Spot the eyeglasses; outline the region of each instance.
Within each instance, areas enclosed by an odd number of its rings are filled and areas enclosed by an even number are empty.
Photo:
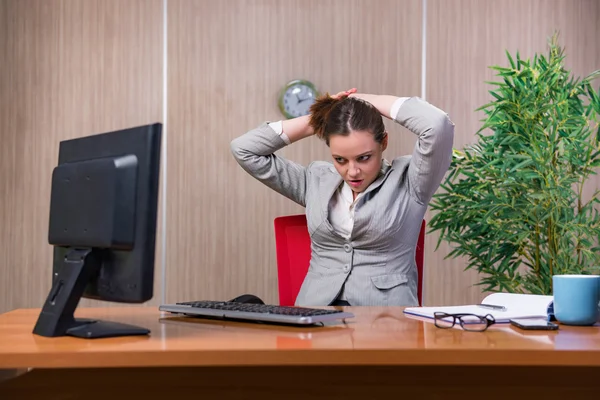
[[[444,329],[452,328],[458,321],[460,325],[464,330],[468,331],[481,332],[485,330],[496,322],[493,316],[489,314],[483,316],[472,314],[450,314],[442,312],[434,312],[434,322],[436,327]]]

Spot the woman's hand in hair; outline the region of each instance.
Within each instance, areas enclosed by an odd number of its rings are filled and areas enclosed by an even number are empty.
[[[342,97],[346,97],[351,95],[352,94],[357,92],[357,90],[356,88],[352,88],[352,89],[345,91],[338,92],[337,94],[330,96],[331,97],[335,99],[339,99]]]
[[[312,115],[308,115],[282,121],[283,131],[292,143],[315,134],[315,131],[310,123]],[[348,90],[340,92],[332,96],[328,96],[330,100],[337,100],[357,92],[356,87]],[[327,99],[327,95],[322,97]],[[310,111],[314,111],[313,107]]]

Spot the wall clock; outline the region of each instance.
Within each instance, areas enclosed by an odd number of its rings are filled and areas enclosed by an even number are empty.
[[[307,80],[297,79],[289,82],[284,86],[280,92],[278,102],[280,111],[287,119],[308,115],[310,107],[318,96],[318,92],[313,84]]]

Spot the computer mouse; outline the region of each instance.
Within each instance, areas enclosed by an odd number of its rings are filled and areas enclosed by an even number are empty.
[[[266,304],[260,298],[254,295],[250,294],[243,294],[229,301],[232,302],[240,303],[253,304]]]

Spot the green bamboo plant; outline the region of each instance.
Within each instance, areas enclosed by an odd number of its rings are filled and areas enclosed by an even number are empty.
[[[431,209],[435,212],[429,223],[430,230],[440,232],[437,248],[443,240],[448,242],[452,250],[445,258],[466,257],[468,264],[466,269],[477,269],[484,291],[504,291],[518,293],[552,294],[552,276],[556,274],[593,274],[600,265],[600,218],[598,210],[600,190],[585,197],[584,185],[600,164],[599,94],[592,86],[591,81],[600,75],[600,69],[582,79],[573,77],[563,64],[565,56],[555,34],[550,40],[547,57],[535,54],[533,61],[521,59],[518,52],[514,58],[506,51],[509,67],[491,66],[499,78],[491,91],[494,100],[478,109],[484,112],[483,124],[476,134],[476,143],[460,151],[454,150],[451,167],[439,193],[432,198]]]

